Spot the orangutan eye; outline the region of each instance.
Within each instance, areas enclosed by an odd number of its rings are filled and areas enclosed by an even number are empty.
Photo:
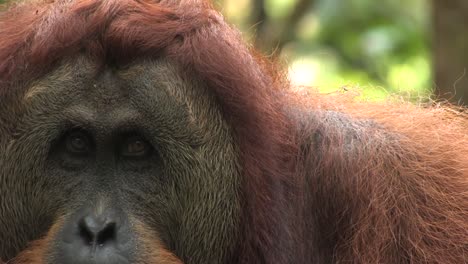
[[[67,151],[72,154],[77,155],[84,155],[88,154],[91,150],[92,146],[92,141],[88,134],[84,131],[73,131],[66,136],[65,141],[65,146]]]
[[[150,155],[152,150],[152,147],[146,140],[139,136],[132,136],[127,138],[124,142],[121,147],[121,151],[120,152],[121,156],[129,158],[142,158],[146,157]]]

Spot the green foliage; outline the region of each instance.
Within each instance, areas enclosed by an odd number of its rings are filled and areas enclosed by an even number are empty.
[[[287,29],[293,33],[293,38],[285,43],[281,54],[291,65],[291,79],[297,83],[315,86],[325,92],[345,86],[359,86],[365,97],[376,99],[382,98],[391,93],[399,93],[409,97],[424,97],[430,95],[431,79],[431,65],[429,45],[429,17],[430,13],[428,0],[315,0],[311,8],[304,13],[294,28]],[[266,18],[264,22],[270,24],[269,30],[273,31],[286,21],[300,0],[265,0]],[[229,20],[232,13],[239,12],[237,24],[242,26],[247,24],[248,17],[245,13],[246,9],[232,7],[227,15]],[[230,2],[251,6],[256,0],[225,0],[221,5]],[[243,29],[252,35],[251,26]],[[274,48],[277,43],[266,43]],[[257,43],[265,40],[260,38]]]

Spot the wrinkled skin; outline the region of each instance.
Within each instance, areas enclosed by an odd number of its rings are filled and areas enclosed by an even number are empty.
[[[238,196],[239,182],[235,148],[230,131],[211,95],[195,77],[181,74],[176,65],[165,60],[135,62],[124,69],[104,67],[99,68],[84,56],[65,60],[62,65],[45,77],[32,83],[17,101],[10,101],[0,114],[9,118],[1,127],[2,133],[0,149],[1,168],[0,173],[2,199],[0,203],[1,259],[10,259],[26,247],[27,243],[44,235],[60,215],[64,224],[58,229],[55,242],[47,248],[52,263],[69,263],[73,251],[79,252],[84,235],[72,230],[84,215],[104,215],[116,223],[116,239],[117,248],[103,263],[126,263],[149,257],[138,251],[145,246],[138,232],[138,226],[145,226],[143,233],[148,232],[155,236],[170,250],[175,250],[182,259],[195,259],[197,263],[220,262],[232,249],[236,236],[239,212]],[[88,137],[90,148],[84,155],[72,153],[67,138],[72,133],[83,133]],[[135,157],[128,154],[134,135],[146,142],[149,153]],[[223,241],[215,240],[221,234],[232,239]],[[16,109],[15,115],[5,113],[9,109]],[[211,215],[209,222],[197,219]],[[5,128],[11,128],[15,133],[9,133]]]

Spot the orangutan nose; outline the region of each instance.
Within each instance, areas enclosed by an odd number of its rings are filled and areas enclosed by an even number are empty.
[[[78,225],[79,231],[79,235],[85,244],[91,247],[103,247],[112,244],[116,242],[116,222],[111,219],[106,219],[101,217],[91,216],[87,216],[80,220]]]
[[[127,264],[132,262],[132,254],[135,250],[134,239],[132,239],[132,233],[130,230],[126,215],[120,211],[111,209],[104,210],[98,213],[92,208],[85,208],[72,217],[65,225],[63,231],[63,243],[59,243],[57,254],[58,263],[66,263],[87,264],[91,263],[100,264]]]

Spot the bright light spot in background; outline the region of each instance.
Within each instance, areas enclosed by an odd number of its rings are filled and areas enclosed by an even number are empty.
[[[286,58],[292,58],[290,64],[289,62],[288,76],[291,83],[296,86],[307,86],[316,89],[320,92],[326,93],[340,90],[341,86],[349,84],[343,82],[343,80],[338,73],[339,69],[336,62],[336,57],[333,51],[325,50],[316,51],[316,52],[305,55],[299,56],[295,53],[296,48],[293,46],[285,46],[285,54]]]
[[[387,80],[391,88],[401,93],[403,92],[412,93],[417,96],[423,96],[431,91],[426,86],[428,80],[430,79],[431,69],[430,63],[427,58],[420,56],[411,58],[404,63],[393,66],[389,71],[387,75]]]
[[[313,85],[316,81],[320,70],[320,66],[317,60],[311,58],[303,57],[292,62],[288,72],[289,78],[294,85],[305,86],[309,86]]]
[[[328,52],[321,52],[323,53],[298,58],[292,61],[289,68],[288,75],[289,79],[294,86],[305,86],[320,92],[321,93],[349,92],[365,100],[382,100],[390,95],[387,90],[375,85],[370,82],[368,77],[365,73],[352,71],[340,71],[336,66],[334,57]],[[355,80],[351,82],[348,80]]]

